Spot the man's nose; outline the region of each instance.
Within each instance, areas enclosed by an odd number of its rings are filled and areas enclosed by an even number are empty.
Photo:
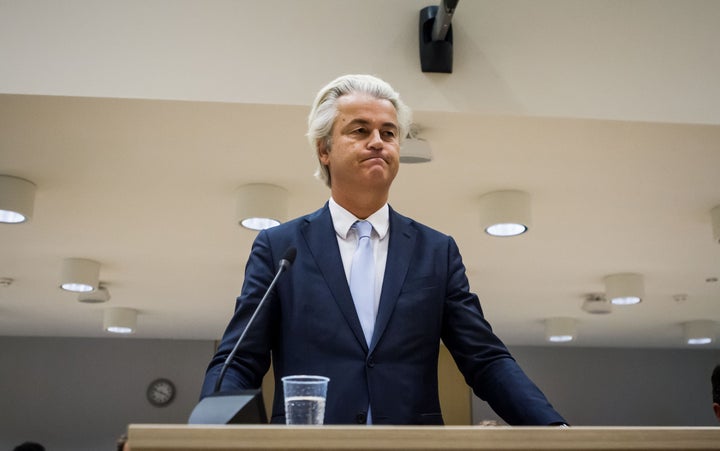
[[[384,144],[381,135],[380,130],[373,130],[370,135],[368,143],[368,148],[378,150],[382,149]]]

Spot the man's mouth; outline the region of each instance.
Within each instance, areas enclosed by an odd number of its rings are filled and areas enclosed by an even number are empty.
[[[385,162],[384,158],[383,158],[380,156],[374,156],[364,159],[363,161],[380,160],[384,162]]]

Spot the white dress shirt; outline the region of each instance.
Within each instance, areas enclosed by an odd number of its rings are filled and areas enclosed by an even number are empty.
[[[389,236],[389,208],[387,203],[366,219],[373,227],[371,238],[376,271],[374,293],[374,312],[377,313],[385,270],[388,250]],[[329,206],[346,277],[349,282],[351,262],[357,246],[358,238],[357,234],[351,227],[359,219],[330,198]]]
[[[388,251],[389,235],[389,208],[387,203],[365,220],[372,224],[371,239],[375,264],[374,311],[376,317],[377,314],[382,287]],[[336,202],[330,197],[329,206],[346,277],[349,285],[350,272],[353,256],[356,250],[359,237],[356,231],[350,227],[359,219]],[[368,406],[366,425],[372,425],[372,415],[370,406]],[[353,233],[349,233],[351,229]]]

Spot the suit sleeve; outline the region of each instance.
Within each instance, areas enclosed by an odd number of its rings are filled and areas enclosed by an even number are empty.
[[[246,326],[271,282],[277,270],[274,256],[265,231],[261,231],[255,240],[245,270],[245,276],[241,293],[237,299],[234,313],[226,329],[220,344],[208,367],[201,392],[201,398],[213,393],[215,384],[224,363]],[[229,365],[219,391],[229,391],[243,389],[257,388],[261,386],[262,380],[270,365],[270,351],[272,346],[274,309],[277,308],[270,297],[265,302],[262,309],[255,318],[233,360]]]
[[[469,286],[463,263],[457,246],[453,239],[449,237],[448,250],[448,270],[445,306],[443,316],[443,340],[469,385],[478,397],[488,402],[491,408],[510,425],[548,425],[558,423],[566,423],[564,419],[557,413],[540,390],[521,369],[500,339],[494,334],[490,325],[485,319],[477,296],[469,291]]]

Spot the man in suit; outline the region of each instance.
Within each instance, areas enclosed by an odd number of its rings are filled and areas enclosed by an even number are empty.
[[[257,315],[223,381],[222,391],[259,387],[272,359],[276,384],[272,422],[285,422],[281,377],[294,374],[312,374],[329,376],[325,424],[443,424],[438,394],[437,369],[440,341],[444,342],[471,388],[509,424],[526,425],[564,424],[564,419],[555,411],[538,388],[524,374],[484,318],[477,295],[471,293],[458,247],[452,238],[397,213],[388,204],[389,190],[399,168],[399,147],[411,124],[410,112],[387,82],[371,76],[349,75],[334,80],[318,93],[310,114],[308,136],[319,161],[318,177],[330,187],[331,197],[321,210],[258,233],[246,267],[244,284],[232,318],[206,376],[202,396],[211,394],[221,367],[277,271],[279,261],[290,246],[298,250],[293,267],[279,281],[272,296]],[[353,262],[359,237],[355,224],[359,220],[370,222],[371,270],[364,295],[353,289]]]

